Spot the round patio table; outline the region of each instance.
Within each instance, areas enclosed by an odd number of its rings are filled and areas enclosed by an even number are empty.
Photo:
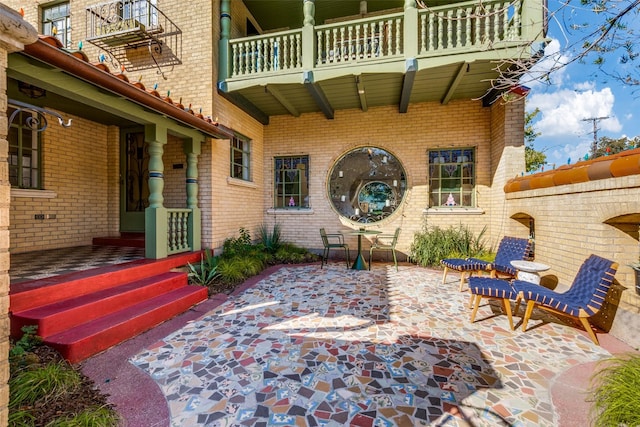
[[[517,277],[518,280],[526,281],[531,283],[540,284],[540,277],[539,272],[545,271],[550,269],[550,266],[540,263],[528,261],[520,260],[511,261],[511,265],[517,270],[518,270]]]
[[[351,268],[355,270],[368,270],[368,265],[362,254],[362,235],[373,235],[380,234],[382,231],[372,230],[367,230],[363,228],[349,232],[350,235],[354,235],[358,236],[358,253],[356,258]]]

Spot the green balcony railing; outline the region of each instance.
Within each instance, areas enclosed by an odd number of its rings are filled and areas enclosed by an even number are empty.
[[[313,38],[305,38],[303,28],[251,37],[230,40],[229,78],[266,77],[300,70],[310,66],[321,69],[350,64],[373,63],[408,57],[425,57],[468,53],[491,50],[530,42],[543,36],[544,17],[541,0],[521,0],[513,2],[502,0],[472,1],[423,9],[408,9],[403,12],[341,22],[313,26]],[[313,55],[312,61],[305,55]]]
[[[496,1],[479,3],[471,1],[464,3],[458,3],[455,8],[442,6],[419,11],[419,22],[420,40],[419,51],[421,55],[452,53],[457,50],[471,51],[488,50],[504,42],[520,40],[521,32],[521,2]]]

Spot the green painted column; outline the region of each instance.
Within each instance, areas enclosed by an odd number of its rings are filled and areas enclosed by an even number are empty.
[[[419,27],[418,12],[415,0],[405,0],[404,5],[404,25],[403,29],[404,35],[404,55],[406,59],[414,58],[418,55],[419,33],[420,35]]]
[[[231,74],[230,49],[231,16],[230,11],[230,0],[221,0],[220,5],[220,29],[219,52],[218,82],[220,87],[224,90],[224,83]]]
[[[186,180],[187,208],[191,209],[191,213],[188,220],[188,242],[193,251],[201,250],[202,217],[200,208],[198,206],[198,155],[201,154],[201,142],[193,139],[186,139],[184,142],[184,150],[187,159]]]
[[[315,37],[315,0],[303,0],[303,16],[302,41],[302,65],[304,71],[310,71],[314,69],[315,65],[316,40]]]
[[[145,128],[145,140],[149,146],[149,206],[145,211],[145,254],[146,258],[157,259],[166,258],[168,254],[168,216],[167,209],[163,206],[164,196],[163,198],[164,180],[163,148],[167,141],[167,129],[156,125],[147,125]]]

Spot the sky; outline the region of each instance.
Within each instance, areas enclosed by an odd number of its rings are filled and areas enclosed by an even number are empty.
[[[631,138],[640,135],[640,87],[627,85],[603,73],[592,62],[595,57],[587,57],[585,61],[570,62],[581,48],[582,40],[598,23],[602,23],[603,16],[586,9],[580,9],[580,5],[560,7],[557,1],[549,0],[550,11],[561,9],[558,13],[550,15],[548,35],[551,40],[545,47],[545,57],[533,70],[532,76],[537,77],[536,71],[547,70],[551,63],[569,64],[551,73],[547,82],[535,81],[529,75],[522,83],[531,89],[526,99],[526,110],[531,111],[537,108],[541,111],[532,122],[536,132],[540,133],[534,143],[534,148],[547,154],[547,164],[559,166],[568,162],[574,163],[590,152],[594,137],[594,121],[585,119],[609,117],[605,119],[595,121],[597,138],[604,136],[616,139],[625,136]],[[619,55],[614,53],[605,57],[605,62],[609,69],[623,70],[624,66],[619,61]],[[630,21],[633,26],[638,27],[637,8],[632,17],[636,22]],[[631,0],[620,0],[625,6]],[[577,25],[585,30],[571,29]]]

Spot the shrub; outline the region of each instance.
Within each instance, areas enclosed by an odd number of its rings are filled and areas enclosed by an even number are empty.
[[[188,277],[191,283],[207,287],[212,284],[215,279],[219,276],[218,269],[219,258],[214,256],[213,255],[211,250],[205,248],[204,255],[199,264],[193,265],[190,262],[187,266],[188,270]]]
[[[310,252],[306,249],[298,247],[293,244],[289,243],[283,243],[274,255],[274,261],[278,263],[293,264],[300,263],[313,262],[318,260],[318,255],[314,254]]]
[[[247,278],[260,273],[264,267],[264,264],[262,260],[256,257],[236,257],[229,259],[221,259],[218,268],[221,282],[231,285],[238,284]]]
[[[640,426],[640,354],[626,354],[601,361],[598,367],[603,367],[591,377],[591,390],[589,394],[590,399],[593,403],[590,413],[595,425],[601,427]]]
[[[423,231],[415,234],[410,250],[412,259],[422,266],[438,266],[441,259],[446,258],[460,258],[473,257],[490,260],[494,258],[485,247],[483,236],[486,231],[486,226],[476,237],[468,227],[460,225],[458,228],[451,227],[444,229],[437,227],[424,227]]]
[[[269,230],[266,225],[262,224],[259,230],[260,238],[260,242],[264,249],[267,253],[272,254],[276,253],[280,247],[282,243],[281,238],[281,229],[279,224],[274,224],[272,230]]]
[[[81,382],[81,377],[77,372],[64,363],[49,363],[36,369],[24,369],[19,371],[11,378],[9,383],[10,389],[10,401],[9,406],[15,408],[19,407],[24,404],[33,404],[37,401],[44,400],[54,400],[65,394],[72,392],[80,386]]]
[[[232,258],[237,256],[241,256],[245,255],[252,250],[252,244],[249,232],[244,228],[239,228],[239,237],[226,239],[223,244],[223,251],[222,258]]]
[[[15,361],[26,353],[33,351],[33,349],[42,343],[42,338],[36,335],[37,325],[27,325],[20,328],[23,333],[22,337],[14,343],[11,347],[9,351],[9,358],[11,361]]]

